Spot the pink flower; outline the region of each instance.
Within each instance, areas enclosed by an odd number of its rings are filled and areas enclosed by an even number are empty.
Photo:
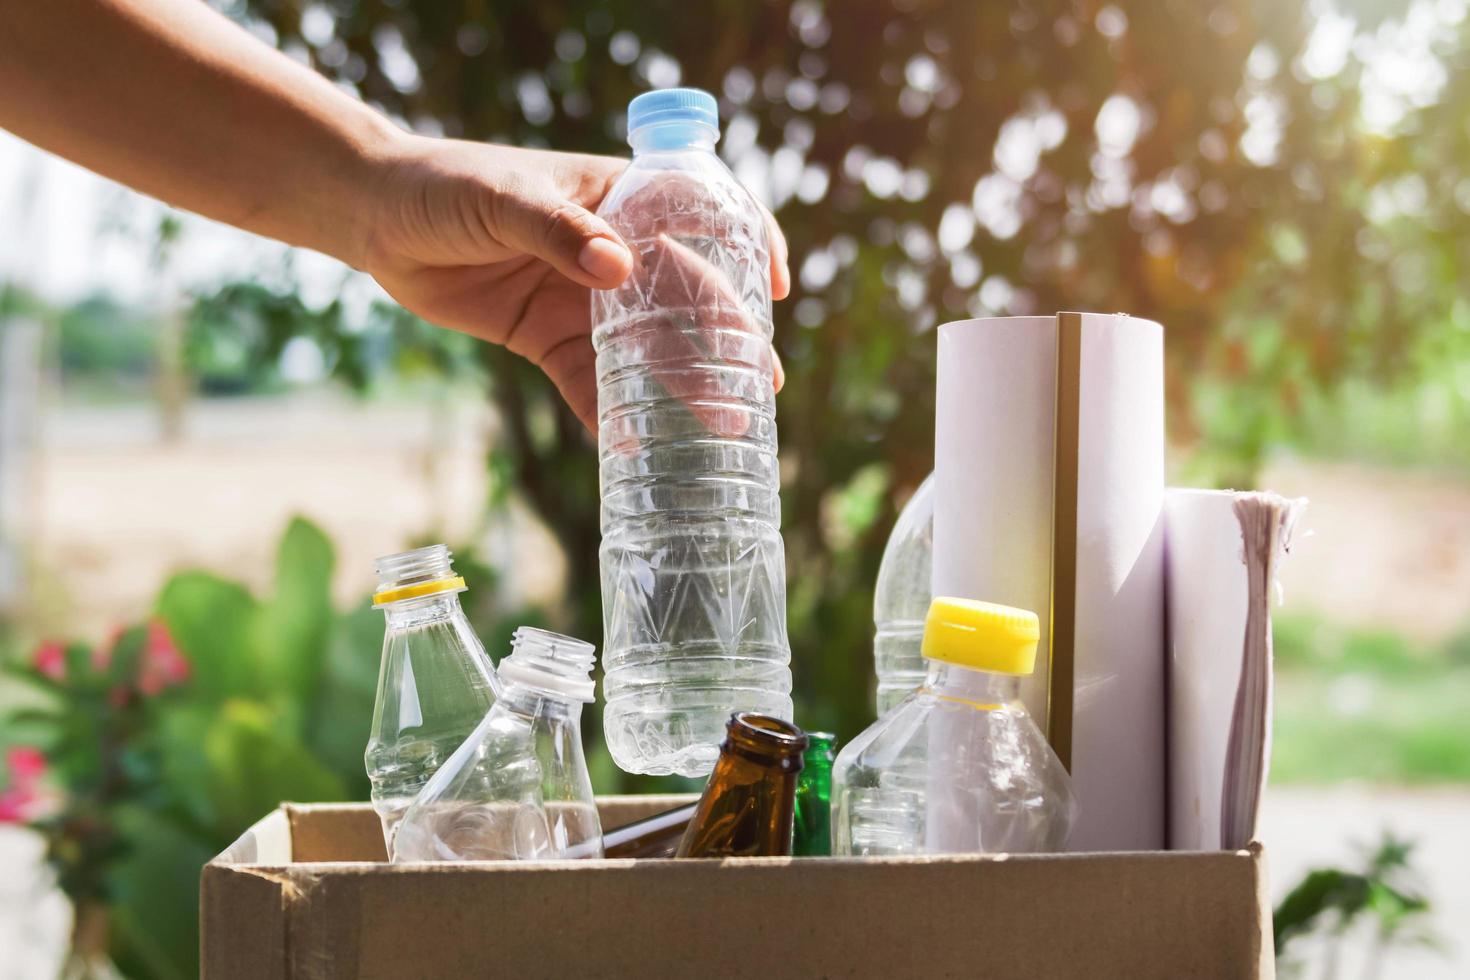
[[[0,824],[10,823],[19,824],[29,822],[35,804],[35,793],[14,789],[0,791]]]
[[[190,675],[190,666],[173,640],[162,620],[154,619],[148,623],[147,634],[138,681],[138,690],[146,696],[156,695],[165,689],[183,683]]]
[[[14,782],[33,786],[43,776],[47,767],[45,756],[40,749],[30,746],[16,746],[7,751],[7,764]]]
[[[57,681],[62,681],[65,677],[65,648],[60,642],[48,641],[37,647],[32,658],[34,668],[43,675]]]
[[[40,784],[46,770],[46,762],[43,754],[37,748],[24,746],[10,749],[5,756],[10,775],[10,786],[0,793],[0,823],[27,823],[42,815],[54,800],[43,791]]]

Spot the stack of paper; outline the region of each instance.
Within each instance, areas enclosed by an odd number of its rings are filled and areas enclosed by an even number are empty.
[[[1306,503],[1267,493],[1170,489],[1166,496],[1169,727],[1169,848],[1179,850],[1241,849],[1253,838],[1269,758],[1272,681],[1271,603],[1277,564],[1289,547],[1292,530]]]

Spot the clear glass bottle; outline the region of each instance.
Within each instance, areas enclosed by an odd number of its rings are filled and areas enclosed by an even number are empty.
[[[932,597],[934,478],[931,473],[920,485],[899,515],[883,553],[874,594],[874,614],[875,626],[874,655],[877,680],[876,707],[880,716],[898,703],[923,682],[926,672],[921,650],[925,620]]]
[[[492,707],[499,684],[494,667],[460,607],[458,594],[466,589],[464,580],[453,572],[450,551],[442,544],[379,558],[375,564],[379,581],[373,604],[385,612],[386,625],[371,732],[364,756],[373,804],[381,820],[388,854],[392,855],[396,827],[404,810]]]
[[[796,784],[804,763],[807,738],[800,728],[779,719],[739,711],[730,717],[718,759],[675,857],[783,856],[791,854]]]
[[[627,120],[633,159],[598,210],[634,251],[634,270],[618,289],[592,292],[592,338],[597,354],[602,531],[601,562],[604,627],[604,733],[613,759],[627,772],[697,776],[711,771],[729,714],[741,710],[789,718],[792,713],[775,416],[769,245],[763,211],[713,151],[719,134],[716,100],[697,89],[645,92],[630,103]]]
[[[590,643],[524,626],[514,634],[511,653],[500,663],[501,692],[493,708],[414,799],[399,823],[393,855],[394,863],[482,860],[520,860],[599,857],[602,853],[601,827],[583,750],[580,723],[582,704],[593,701],[594,687],[590,674],[596,651]]]
[[[935,598],[928,613],[923,650],[929,668],[924,684],[845,747],[838,755],[833,772],[833,853],[843,855],[938,853],[1021,853],[1060,850],[1066,843],[1077,808],[1066,771],[1019,699],[1020,678],[1033,670],[1040,625],[1032,612],[970,600]]]

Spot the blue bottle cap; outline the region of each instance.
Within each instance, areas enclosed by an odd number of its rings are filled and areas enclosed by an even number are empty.
[[[706,129],[718,136],[718,106],[714,97],[706,91],[692,88],[672,88],[645,92],[630,100],[627,116],[627,128],[630,137],[641,128],[656,124],[680,124],[688,126],[695,130]]]

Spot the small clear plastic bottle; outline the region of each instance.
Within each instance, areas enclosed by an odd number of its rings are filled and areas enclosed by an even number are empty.
[[[1034,613],[972,600],[935,598],[927,617],[923,648],[928,668],[924,684],[839,752],[833,771],[833,853],[839,855],[881,855],[927,853],[1022,853],[1060,850],[1067,841],[1076,810],[1070,777],[1019,699],[1019,680],[1033,669],[1040,626]]]
[[[524,626],[514,634],[511,652],[498,667],[502,688],[494,707],[415,798],[399,824],[393,856],[394,863],[483,860],[521,860],[601,857],[602,832],[583,750],[580,722],[582,704],[593,701],[594,686],[590,676],[596,650],[590,643]]]
[[[364,754],[373,803],[382,823],[388,855],[393,853],[395,829],[404,810],[492,707],[499,686],[494,667],[460,607],[458,594],[466,589],[464,580],[453,572],[450,551],[442,544],[379,558],[376,563],[379,582],[373,604],[387,615],[371,734]]]
[[[874,656],[877,681],[876,706],[879,716],[893,707],[924,681],[925,667],[921,650],[925,620],[932,597],[934,479],[932,473],[920,485],[899,515],[883,553],[874,594]]]

